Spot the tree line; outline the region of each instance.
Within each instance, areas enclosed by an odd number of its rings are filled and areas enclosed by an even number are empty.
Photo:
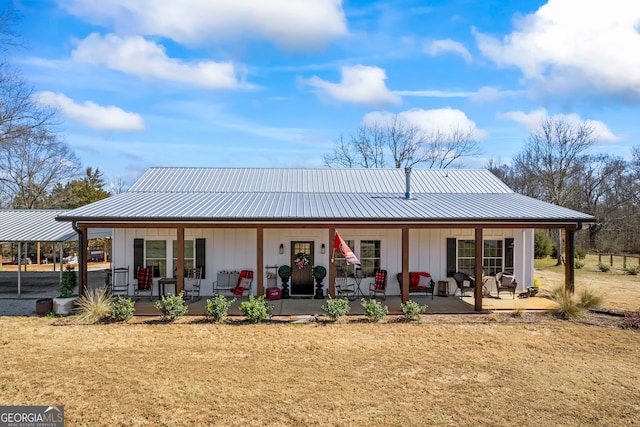
[[[634,146],[630,160],[606,153],[595,153],[591,149],[599,137],[594,127],[588,122],[574,123],[562,117],[551,117],[543,120],[528,136],[523,149],[507,164],[493,158],[484,166],[516,192],[561,206],[593,215],[597,219],[597,223],[585,225],[586,232],[577,234],[577,246],[593,251],[640,253],[640,171],[640,146]],[[437,130],[429,131],[395,117],[386,123],[363,124],[350,136],[341,135],[334,143],[332,151],[324,156],[324,165],[330,167],[366,168],[403,167],[448,168],[461,166],[463,160],[480,156],[480,147],[471,130],[453,127],[448,131]],[[560,254],[562,245],[559,230],[549,230],[555,239]]]

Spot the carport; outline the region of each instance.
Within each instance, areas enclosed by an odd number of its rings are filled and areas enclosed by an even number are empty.
[[[55,221],[56,217],[67,212],[66,210],[0,210],[0,244],[18,243],[18,274],[17,278],[18,296],[21,297],[21,277],[22,247],[23,243],[35,242],[58,243],[59,252],[58,257],[60,264],[60,278],[62,274],[63,265],[62,256],[63,242],[78,240],[78,234],[73,227],[73,223]],[[88,238],[107,237],[111,235],[111,229],[91,229]]]

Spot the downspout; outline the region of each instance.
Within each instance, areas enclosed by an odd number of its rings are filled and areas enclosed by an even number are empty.
[[[78,263],[79,269],[78,273],[79,277],[78,280],[79,290],[81,294],[85,295],[84,288],[84,283],[82,269],[86,269],[86,265],[84,263],[84,251],[82,248],[82,242],[84,241],[83,234],[82,230],[77,227],[76,221],[72,221],[72,228],[77,232],[78,236]]]

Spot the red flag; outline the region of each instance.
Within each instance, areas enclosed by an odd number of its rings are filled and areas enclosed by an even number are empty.
[[[360,265],[360,262],[353,252],[338,233],[337,230],[335,234],[334,245],[334,249],[339,251],[342,256],[346,260],[348,265],[355,264]]]

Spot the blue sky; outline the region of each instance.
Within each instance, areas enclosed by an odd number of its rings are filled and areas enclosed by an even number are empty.
[[[414,1],[266,0],[74,0],[40,1],[16,0],[15,7],[22,15],[18,28],[27,48],[10,51],[10,59],[34,85],[40,101],[60,110],[61,134],[87,167],[100,167],[109,182],[120,178],[130,184],[149,166],[276,167],[322,167],[322,156],[330,152],[337,137],[354,132],[362,123],[394,114],[428,130],[462,127],[473,130],[484,152],[480,158],[466,160],[463,167],[482,167],[490,157],[505,162],[522,149],[529,132],[546,117],[560,115],[571,121],[590,121],[600,137],[592,150],[628,157],[639,136],[640,76],[640,2],[629,0],[560,0],[540,1],[464,0]]]

